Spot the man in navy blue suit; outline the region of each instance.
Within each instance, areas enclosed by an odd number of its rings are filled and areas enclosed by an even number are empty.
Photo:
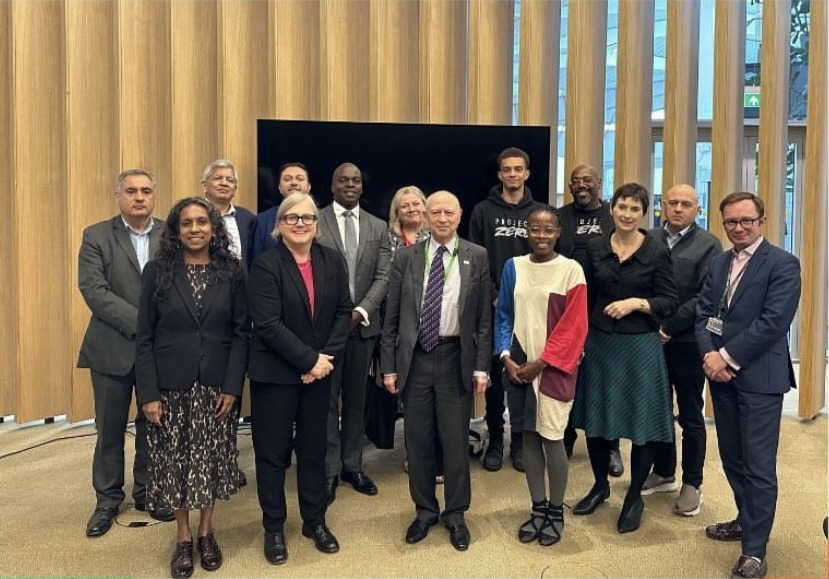
[[[763,239],[761,229],[765,222],[763,201],[752,193],[736,192],[725,196],[720,205],[724,228],[733,248],[712,259],[697,305],[696,335],[713,401],[720,456],[727,479],[733,491],[738,512],[735,520],[709,525],[705,531],[708,538],[724,541],[741,541],[742,553],[732,571],[732,577],[753,578],[764,577],[767,571],[766,549],[775,513],[777,494],[776,462],[783,397],[791,387],[796,387],[788,347],[787,334],[798,306],[801,286],[799,260]]]
[[[253,229],[250,256],[251,265],[257,257],[266,250],[276,246],[276,242],[272,236],[276,223],[276,215],[279,205],[279,201],[272,207],[259,213],[256,217]],[[311,190],[311,185],[307,168],[300,162],[290,162],[280,166],[277,189],[280,195],[279,200],[295,192],[310,194]]]
[[[231,249],[244,266],[246,272],[249,267],[250,245],[255,216],[251,211],[243,207],[235,206],[232,202],[237,190],[238,184],[235,165],[226,159],[219,159],[209,164],[204,170],[202,182],[203,192],[206,198],[219,212],[223,216],[231,242]]]

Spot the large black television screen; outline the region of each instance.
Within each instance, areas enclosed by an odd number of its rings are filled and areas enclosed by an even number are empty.
[[[278,168],[287,162],[301,162],[308,168],[314,197],[321,207],[331,203],[331,174],[340,163],[353,162],[361,169],[365,186],[360,207],[387,221],[390,202],[397,188],[408,185],[418,185],[427,195],[438,189],[447,189],[459,197],[464,213],[460,231],[465,236],[468,219],[475,204],[485,197],[490,188],[498,183],[496,159],[499,152],[510,146],[520,147],[530,155],[531,163],[528,184],[536,200],[548,200],[550,127],[375,123],[271,120],[258,120],[258,210],[262,211],[275,205],[279,199],[277,188]]]

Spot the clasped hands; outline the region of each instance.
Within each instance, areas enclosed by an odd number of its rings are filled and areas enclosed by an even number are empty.
[[[317,361],[310,371],[301,375],[301,380],[303,384],[309,384],[315,380],[321,379],[327,377],[332,372],[334,367],[332,362],[334,357],[333,355],[319,353]]]
[[[547,367],[547,363],[540,359],[526,362],[520,365],[514,361],[508,355],[501,358],[509,379],[513,384],[529,384],[540,374],[543,369]]]
[[[706,376],[709,380],[724,383],[731,381],[736,376],[736,372],[730,367],[724,357],[718,351],[712,350],[704,355],[703,360],[703,369]]]

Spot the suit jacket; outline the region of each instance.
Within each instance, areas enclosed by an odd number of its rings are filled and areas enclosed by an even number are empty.
[[[92,314],[81,346],[77,366],[116,376],[123,376],[131,372],[135,363],[135,340],[139,299],[141,288],[141,270],[135,250],[121,215],[112,218],[87,227],[84,231],[78,257],[78,287]],[[154,257],[166,222],[155,218],[149,237],[149,255]]]
[[[276,206],[260,213],[256,216],[252,232],[252,241],[250,251],[250,264],[252,265],[256,258],[267,250],[275,247],[277,243],[271,235],[276,224],[276,214],[279,206]]]
[[[363,339],[379,335],[382,330],[382,319],[381,310],[387,291],[391,259],[387,224],[361,208],[359,216],[359,244],[357,256],[355,287],[354,306],[363,308],[368,314],[369,326],[359,325],[359,334]],[[320,210],[320,243],[339,252],[345,265],[345,253],[333,205],[329,205]]]
[[[384,375],[396,373],[398,389],[402,391],[407,382],[412,356],[418,340],[419,323],[425,279],[424,253],[428,240],[397,250],[391,273],[381,345],[381,370]],[[464,388],[471,391],[473,371],[489,372],[492,340],[489,261],[486,249],[460,238],[456,261],[461,281],[458,309],[460,325],[461,363]]]
[[[723,347],[741,367],[732,382],[736,388],[750,392],[767,393],[784,393],[795,386],[788,346],[787,335],[799,302],[801,285],[799,261],[794,256],[763,240],[747,264],[729,305],[722,314],[723,330],[721,337],[705,329],[708,319],[717,316],[720,302],[725,290],[731,257],[729,250],[713,258],[697,303],[696,336],[701,355]]]
[[[315,300],[315,308],[312,316],[309,295],[293,256],[281,241],[276,247],[263,253],[252,266],[249,282],[249,302],[253,326],[248,375],[252,380],[282,384],[298,384],[302,374],[308,372],[316,364],[319,352],[338,356],[345,347],[350,327],[352,304],[349,294],[347,273],[344,261],[337,252],[314,242],[311,253]]]
[[[252,257],[252,245],[253,231],[256,219],[256,215],[244,207],[234,206],[236,211],[235,216],[241,240],[241,251],[242,259],[246,271],[248,271]]]
[[[250,324],[248,315],[246,286],[244,276],[229,280],[217,279],[206,288],[203,298],[201,313],[198,312],[184,262],[176,263],[174,267],[172,285],[167,294],[157,301],[153,299],[159,263],[154,261],[147,264],[142,277],[142,287],[139,306],[136,357],[136,390],[138,404],[160,400],[161,390],[187,390],[196,382],[209,386],[219,386],[222,392],[240,396],[246,368]]]

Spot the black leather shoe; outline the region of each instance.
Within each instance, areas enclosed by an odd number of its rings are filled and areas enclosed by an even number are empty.
[[[573,515],[585,515],[592,514],[600,504],[601,504],[610,497],[610,490],[609,486],[601,487],[597,488],[595,485],[588,494],[588,495],[579,501],[573,509]]]
[[[191,577],[194,569],[193,552],[193,541],[183,541],[177,543],[171,561],[171,576],[175,579],[185,579]]]
[[[239,472],[238,483],[240,487],[246,487],[248,483],[246,475],[243,471],[239,470]]]
[[[331,554],[339,551],[339,545],[336,539],[325,524],[310,526],[303,523],[301,531],[304,537],[312,538],[317,549],[321,552]]]
[[[424,539],[428,534],[431,526],[435,525],[437,520],[429,521],[424,521],[416,518],[407,529],[405,539],[406,543],[411,544],[417,543]]]
[[[342,471],[340,478],[345,482],[350,483],[356,491],[366,495],[377,495],[378,490],[374,482],[363,471],[352,472]]]
[[[465,523],[460,523],[458,524],[447,527],[450,534],[450,542],[455,549],[459,551],[464,551],[468,549],[471,539],[469,530]]]
[[[767,562],[765,557],[758,562],[755,558],[745,555],[741,555],[731,572],[732,579],[760,579],[766,576],[767,570]]]
[[[336,497],[336,489],[338,485],[338,479],[337,475],[326,479],[325,484],[325,488],[326,504],[330,506],[334,501]]]
[[[283,532],[268,532],[266,531],[264,535],[264,554],[267,561],[272,564],[277,565],[285,563],[288,558],[288,551]]]
[[[207,535],[197,538],[197,549],[200,555],[200,564],[202,568],[208,571],[215,571],[221,567],[223,560],[222,553],[213,533],[212,529]]]
[[[629,505],[624,505],[619,517],[617,524],[617,529],[619,533],[627,533],[635,531],[640,527],[644,507],[644,503],[641,496],[637,496]]]
[[[486,470],[492,472],[498,471],[502,468],[503,460],[503,437],[496,437],[490,439],[483,457],[483,465]]]
[[[617,477],[621,477],[624,473],[625,470],[620,453],[619,449],[613,449],[610,453],[608,469],[610,476]]]
[[[168,507],[161,507],[157,509],[147,511],[146,504],[143,500],[135,500],[135,508],[136,510],[148,513],[150,517],[156,520],[164,522],[170,522],[175,520],[175,514],[173,509]]]
[[[89,537],[96,537],[104,535],[109,531],[118,512],[118,508],[110,508],[100,507],[95,509],[88,522],[86,528],[86,535]]]
[[[742,537],[742,529],[740,523],[735,520],[713,524],[706,527],[706,535],[708,538],[720,541],[740,541]]]

